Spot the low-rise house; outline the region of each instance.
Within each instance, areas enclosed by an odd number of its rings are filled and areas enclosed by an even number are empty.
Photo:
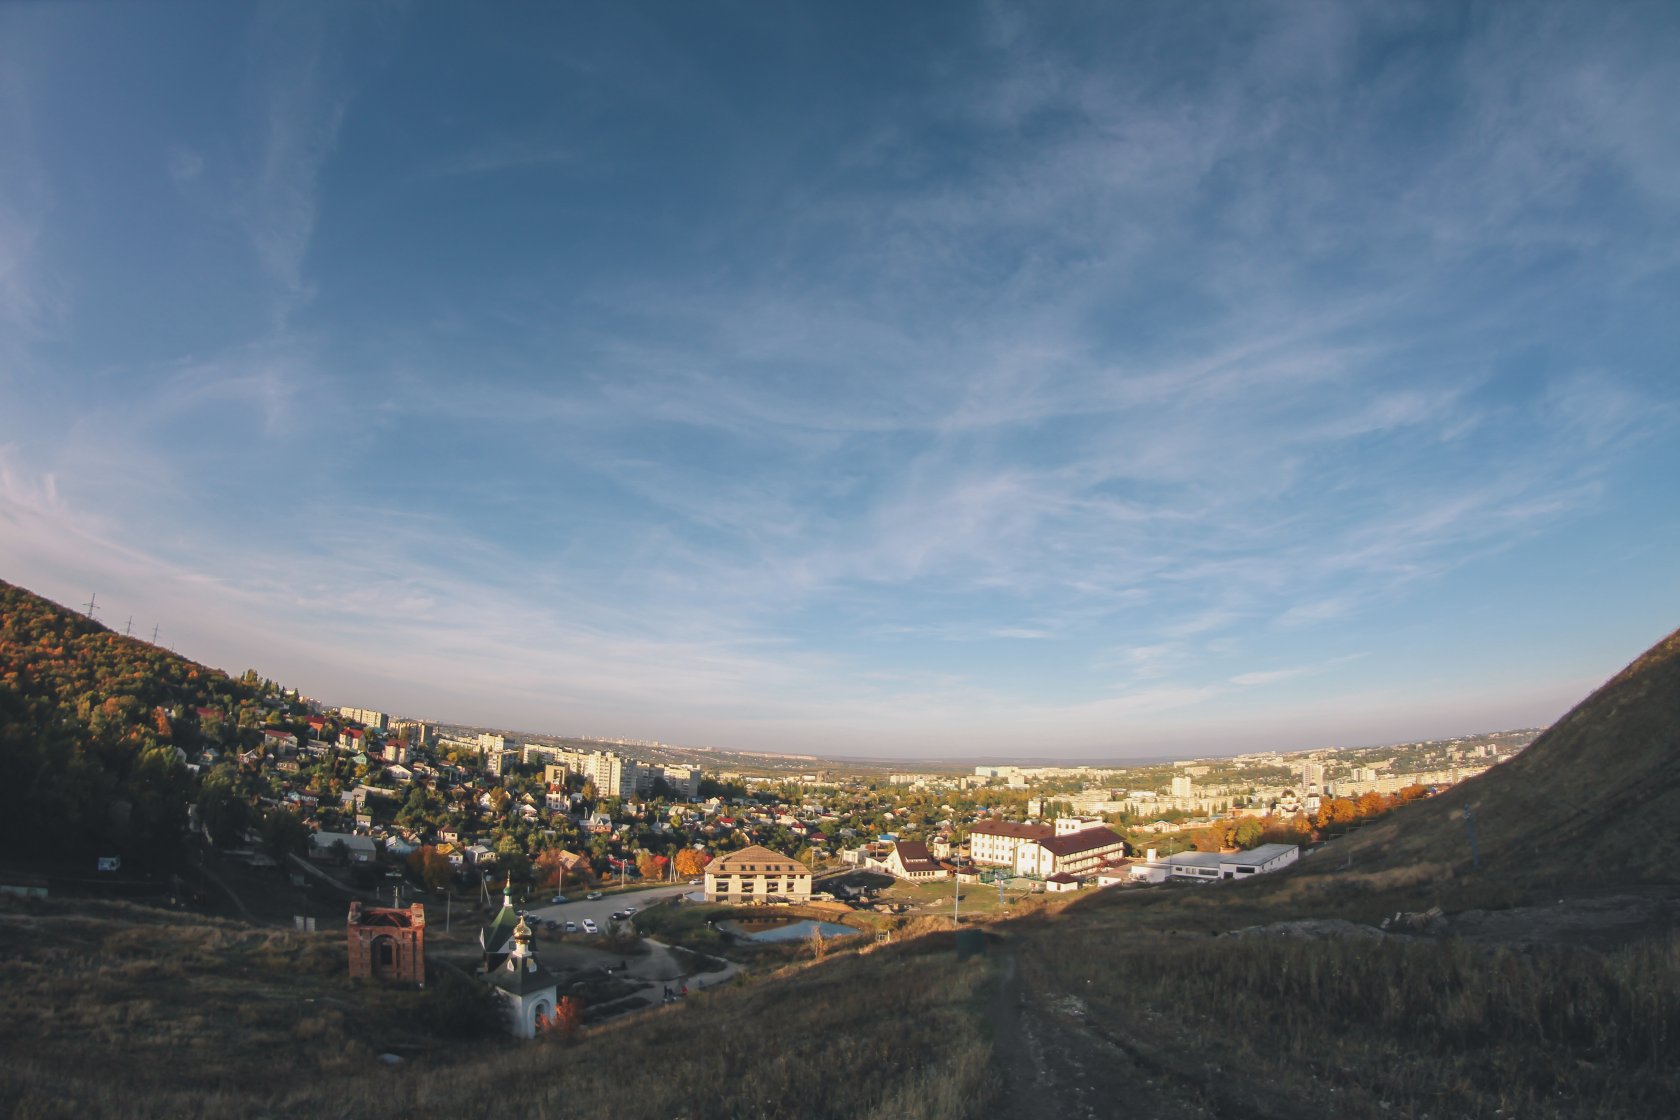
[[[925,843],[918,841],[900,841],[891,847],[881,862],[883,869],[896,878],[913,881],[920,881],[949,878],[950,869],[934,858]]]
[[[328,860],[334,857],[335,845],[342,844],[344,852],[351,863],[370,864],[377,860],[378,850],[375,841],[370,837],[345,833],[321,831],[311,834],[309,855],[314,860]]]
[[[1299,855],[1299,846],[1291,844],[1274,844],[1262,844],[1250,850],[1221,855],[1220,869],[1222,878],[1240,878],[1256,874],[1274,872],[1297,862]]]
[[[1165,866],[1165,876],[1149,876],[1148,881],[1157,881],[1166,877],[1203,882],[1240,878],[1276,871],[1295,863],[1299,857],[1299,847],[1287,844],[1266,844],[1250,850],[1229,853],[1219,852],[1186,852],[1159,859],[1151,849],[1148,867]]]

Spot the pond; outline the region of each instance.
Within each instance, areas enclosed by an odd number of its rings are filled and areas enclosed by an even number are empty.
[[[860,932],[855,928],[839,923],[810,920],[788,921],[728,921],[720,923],[721,928],[749,940],[765,942],[810,939],[812,929],[819,929],[823,938],[855,935]]]

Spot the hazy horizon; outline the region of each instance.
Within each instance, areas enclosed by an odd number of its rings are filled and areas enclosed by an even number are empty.
[[[477,10],[438,3],[377,7],[303,3],[0,6],[0,577],[68,605],[98,594],[101,620],[235,673],[248,666],[318,698],[458,722],[794,753],[1123,758],[1396,742],[1549,724],[1680,622],[1680,268],[1679,9],[1661,4],[1235,6],[1211,20],[1184,6],[683,6]]]

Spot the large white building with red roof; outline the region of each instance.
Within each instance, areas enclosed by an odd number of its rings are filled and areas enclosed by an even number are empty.
[[[1024,842],[1018,849],[1015,865],[1015,874],[1036,876],[1047,879],[1056,875],[1086,876],[1094,873],[1104,861],[1125,854],[1125,841],[1107,826],[1096,826],[1069,833]]]
[[[1053,826],[1042,824],[1025,824],[1011,821],[987,820],[973,825],[968,833],[970,859],[976,864],[990,866],[1015,867],[1022,844],[1051,838],[1055,833]]]

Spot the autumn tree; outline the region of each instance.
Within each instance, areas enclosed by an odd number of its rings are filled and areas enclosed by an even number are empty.
[[[533,864],[537,885],[542,888],[552,887],[563,890],[565,877],[570,871],[570,861],[565,851],[558,848],[548,848],[539,853]]]
[[[452,878],[452,868],[446,856],[439,852],[434,845],[424,845],[411,852],[407,861],[410,868],[422,882],[427,890],[435,891],[447,888]]]
[[[665,867],[668,862],[667,858],[659,855],[648,849],[643,849],[637,852],[636,860],[637,868],[644,880],[652,882],[657,881],[663,877]]]
[[[691,848],[685,847],[676,854],[675,861],[675,872],[679,877],[692,878],[701,875],[712,857],[708,853]]]
[[[577,996],[563,996],[558,1001],[553,1011],[549,1014],[540,1018],[538,1024],[543,1039],[565,1040],[570,1038],[582,1024],[584,1011],[583,1001]]]

